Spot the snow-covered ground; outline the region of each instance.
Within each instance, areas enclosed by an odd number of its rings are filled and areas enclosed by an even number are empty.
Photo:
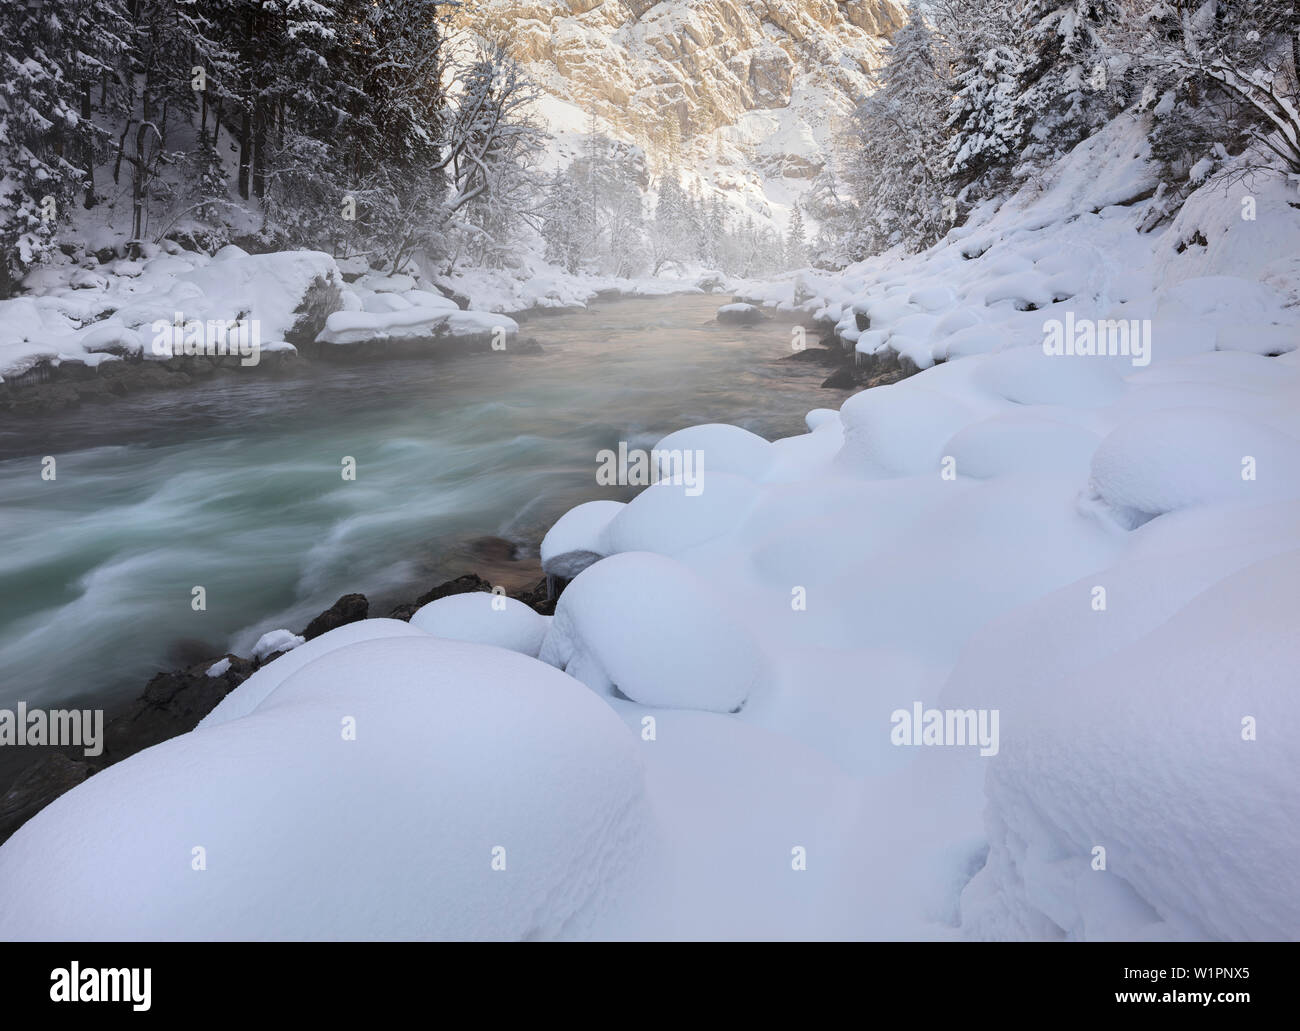
[[[103,263],[91,255],[40,268],[24,279],[25,295],[0,302],[0,382],[30,373],[35,367],[78,363],[88,367],[129,359],[166,360],[183,354],[190,339],[221,355],[248,355],[255,340],[261,354],[298,349],[285,335],[303,342],[343,347],[358,344],[489,336],[499,327],[508,338],[517,334],[518,324],[502,314],[537,308],[582,308],[598,295],[647,296],[705,292],[697,283],[721,278],[704,270],[635,279],[568,274],[529,253],[518,270],[472,268],[432,283],[417,274],[387,274],[345,264],[351,283],[331,256],[318,251],[291,251],[251,255],[231,244],[211,255],[186,250],[169,240],[146,246],[140,259],[113,258]],[[469,302],[467,311],[437,289],[439,285]]]
[[[195,732],[133,756],[58,799],[0,848],[0,938],[559,937],[1194,939],[1294,938],[1300,930],[1300,706],[1293,684],[1300,661],[1300,225],[1291,184],[1260,178],[1251,192],[1259,218],[1243,219],[1245,186],[1201,188],[1169,227],[1138,233],[1148,187],[1132,127],[1121,122],[1078,149],[1045,180],[913,259],[887,255],[837,274],[742,288],[743,294],[816,312],[864,354],[891,347],[926,371],[808,415],[808,434],[771,442],[731,426],[684,427],[657,449],[703,456],[703,490],[661,481],[626,504],[587,505],[562,519],[541,549],[549,572],[573,579],[547,627],[487,594],[420,613],[410,624],[368,619],[300,645],[241,684]],[[1145,355],[1045,354],[1046,322],[1149,319]]]

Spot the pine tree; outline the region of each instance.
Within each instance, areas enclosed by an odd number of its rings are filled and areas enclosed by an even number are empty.
[[[1021,64],[1019,97],[1016,102],[1016,116],[1030,125],[1033,141],[1024,156],[1042,165],[1070,149],[1075,143],[1091,134],[1124,105],[1124,82],[1113,77],[1103,35],[1122,20],[1121,0],[1026,0],[1018,15],[1026,27],[1025,61]]]
[[[661,179],[650,230],[652,275],[656,275],[665,264],[674,263],[680,266],[690,256],[693,240],[688,198],[681,187],[677,170],[674,166],[666,172]]]
[[[943,159],[948,134],[944,116],[951,94],[938,44],[924,18],[918,0],[911,0],[906,24],[898,30],[886,51],[884,66],[878,75],[880,87],[858,110],[855,148],[848,168],[857,206],[849,247],[855,259],[901,244],[913,249],[926,246],[938,239],[949,227],[945,202],[948,190],[948,175]]]
[[[785,245],[785,267],[795,269],[806,267],[808,262],[806,233],[800,205],[796,201],[793,205],[787,229]]]
[[[556,170],[548,188],[542,225],[542,233],[546,248],[545,255],[547,260],[558,264],[571,274],[576,274],[582,269],[585,253],[583,231],[583,215],[578,206],[582,192],[566,170]]]
[[[947,149],[948,166],[954,182],[954,193],[958,193],[975,182],[988,179],[986,185],[995,190],[1001,186],[1006,171],[1019,155],[1029,127],[1019,100],[1020,78],[1023,73],[1023,58],[1013,47],[1000,43],[985,51],[980,59],[958,75],[955,82],[957,92],[952,101],[947,126],[952,133]]]
[[[68,34],[71,12],[62,4],[29,5],[10,3],[0,6],[0,160],[0,294],[0,299],[12,295],[15,279],[41,261],[53,247],[57,221],[66,218],[77,186],[83,181],[83,172],[68,158],[74,147],[79,119],[80,98],[70,62],[75,44]]]

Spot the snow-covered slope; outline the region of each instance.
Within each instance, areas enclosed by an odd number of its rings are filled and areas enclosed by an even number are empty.
[[[819,313],[849,343],[908,354],[923,371],[808,415],[809,433],[773,442],[718,424],[682,428],[659,442],[659,451],[699,452],[702,482],[651,486],[626,505],[582,506],[559,521],[542,549],[549,573],[573,577],[533,658],[451,636],[532,651],[536,623],[471,600],[421,626],[346,626],[292,651],[238,688],[196,732],[141,753],[70,791],[0,847],[0,937],[397,937],[1261,939],[1300,938],[1300,702],[1293,684],[1300,659],[1300,215],[1284,180],[1259,176],[1248,185],[1259,219],[1242,218],[1244,185],[1201,187],[1165,228],[1141,234],[1150,183],[1134,123],[1122,118],[995,212],[987,210],[924,255],[884,255],[837,274],[751,287],[752,294]],[[1150,319],[1149,358],[1044,352],[1045,321]],[[323,896],[345,900],[335,911],[307,904]],[[197,846],[209,857],[206,873],[190,866]],[[355,716],[356,741],[338,737]]]
[[[1300,345],[1300,215],[1293,186],[1285,176],[1262,172],[1243,178],[1233,170],[1192,192],[1174,219],[1149,232],[1141,231],[1159,178],[1147,158],[1146,119],[1124,114],[999,206],[985,205],[939,243],[917,256],[891,251],[834,273],[804,272],[778,283],[741,284],[737,290],[748,298],[817,316],[863,362],[899,353],[921,369],[959,357],[1043,344],[1046,323],[1135,321],[1150,343],[1149,355],[1120,356],[1124,369],[1218,349],[1277,355]],[[1073,391],[1092,375],[1067,362],[1059,373]]]

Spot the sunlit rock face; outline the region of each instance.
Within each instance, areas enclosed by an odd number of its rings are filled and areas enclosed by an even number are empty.
[[[719,189],[743,189],[748,177],[806,180],[821,169],[836,124],[871,88],[869,77],[889,37],[903,23],[903,8],[893,0],[677,0],[656,3],[648,0],[483,0],[461,17],[485,34],[503,35],[544,91],[567,104],[568,127],[592,111],[616,131],[645,148],[653,165],[705,169]]]

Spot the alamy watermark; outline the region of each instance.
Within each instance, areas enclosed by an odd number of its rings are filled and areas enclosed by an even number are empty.
[[[103,710],[28,709],[26,702],[19,702],[16,710],[0,709],[0,746],[36,746],[81,747],[86,757],[97,757],[103,752]]]
[[[1151,359],[1151,320],[1104,320],[1076,319],[1072,311],[1067,311],[1064,322],[1057,319],[1047,319],[1043,324],[1043,352],[1050,356],[1096,356],[1129,357],[1135,367],[1147,366]]]
[[[999,709],[925,709],[922,702],[915,701],[911,710],[897,709],[891,715],[891,742],[896,746],[979,746],[981,757],[997,756],[999,749]]]
[[[54,1002],[123,1002],[132,1004],[132,1010],[138,1012],[148,1011],[151,1006],[151,968],[83,968],[74,960],[68,967],[59,967],[51,971],[50,999]]]
[[[158,357],[240,356],[242,367],[255,366],[261,361],[260,320],[243,318],[234,320],[215,319],[203,320],[194,319],[184,320],[182,312],[176,312],[173,321],[162,319],[153,321],[151,328],[154,334],[151,346],[152,353]]]
[[[660,483],[684,486],[686,496],[697,496],[703,492],[704,455],[702,450],[678,449],[629,449],[627,443],[620,441],[616,452],[611,449],[603,449],[596,454],[598,465],[596,475],[597,485],[645,486]]]

